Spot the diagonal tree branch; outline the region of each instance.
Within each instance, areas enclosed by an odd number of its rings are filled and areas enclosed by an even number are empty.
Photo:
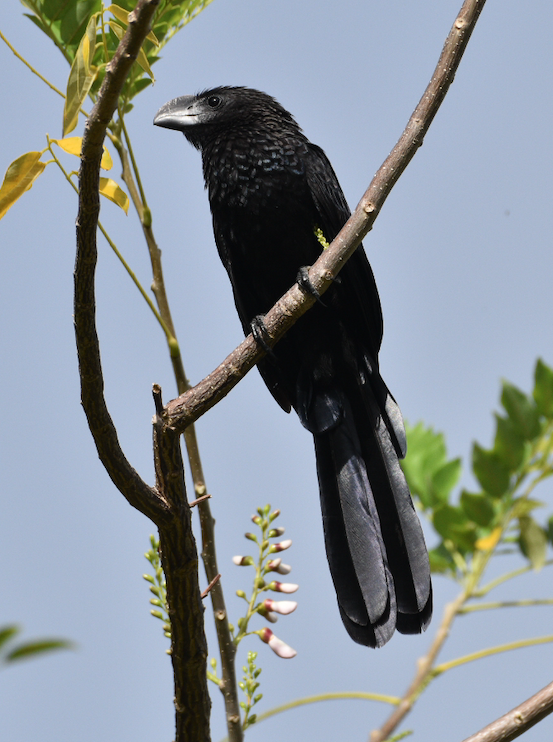
[[[465,0],[448,36],[432,78],[398,142],[377,172],[353,214],[329,247],[322,254],[309,271],[310,281],[320,294],[324,293],[371,228],[391,190],[423,142],[424,137],[448,91],[484,4],[486,0]],[[165,409],[165,423],[181,432],[222,399],[260,359],[264,354],[250,334],[214,371],[190,390],[168,403]],[[296,283],[263,318],[268,331],[267,344],[272,347],[285,333],[316,301],[313,297],[304,293]]]
[[[470,737],[465,739],[464,742],[510,742],[521,735],[548,715],[553,712],[553,682],[530,698],[509,712]]]

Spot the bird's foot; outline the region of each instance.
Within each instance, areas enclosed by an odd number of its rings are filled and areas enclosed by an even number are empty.
[[[300,266],[297,276],[296,281],[299,286],[305,293],[314,297],[318,303],[325,307],[327,306],[323,302],[319,293],[311,281],[309,275],[309,266]]]
[[[251,320],[250,325],[251,332],[257,344],[269,355],[275,357],[272,349],[267,342],[266,338],[270,338],[269,334],[264,321],[264,315],[257,315]]]

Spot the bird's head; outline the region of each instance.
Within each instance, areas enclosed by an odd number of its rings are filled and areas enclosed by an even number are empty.
[[[154,125],[170,129],[181,131],[194,146],[201,148],[206,140],[223,132],[227,135],[232,131],[262,131],[268,128],[272,130],[290,128],[297,132],[300,130],[293,118],[274,98],[260,91],[244,87],[223,86],[203,91],[196,95],[184,96],[173,99],[160,108],[153,121]]]

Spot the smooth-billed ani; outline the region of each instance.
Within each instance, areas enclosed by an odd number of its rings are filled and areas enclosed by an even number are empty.
[[[343,622],[354,641],[370,646],[383,646],[397,628],[401,633],[419,633],[427,627],[432,613],[432,593],[428,558],[421,528],[399,460],[407,450],[401,412],[379,374],[378,357],[383,332],[381,308],[373,273],[361,245],[343,268],[337,281],[258,365],[264,382],[285,411],[295,408],[301,422],[314,436],[326,550]],[[180,131],[201,152],[205,182],[209,197],[218,252],[230,278],[237,310],[245,333],[250,333],[253,319],[267,312],[297,279],[299,269],[316,261],[322,248],[316,233],[319,229],[330,242],[351,215],[332,166],[322,150],[308,141],[291,115],[266,93],[243,87],[218,87],[196,95],[177,98],[164,105],[153,120],[156,125]]]

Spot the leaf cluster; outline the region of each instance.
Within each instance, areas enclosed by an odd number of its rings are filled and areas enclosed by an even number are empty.
[[[24,14],[55,43],[72,67],[68,88],[68,105],[80,99],[78,109],[89,92],[94,99],[102,83],[106,66],[112,58],[128,24],[128,14],[133,11],[136,4],[135,0],[122,0],[106,7],[101,0],[20,0],[32,12]],[[159,51],[174,35],[205,8],[212,0],[161,0],[155,14],[151,32],[143,45],[142,52],[124,85],[121,97],[123,113],[132,109],[130,101],[153,81],[152,66],[159,58]],[[65,134],[72,129],[65,129]]]
[[[529,497],[536,485],[553,474],[553,370],[539,359],[535,369],[533,391],[528,395],[505,380],[502,385],[501,400],[502,412],[495,414],[496,427],[493,446],[487,449],[475,442],[472,451],[472,470],[480,489],[474,493],[464,489],[457,498],[452,495],[461,474],[460,459],[448,459],[443,435],[420,423],[408,429],[409,452],[403,466],[408,483],[441,539],[439,545],[430,552],[431,569],[458,578],[466,574],[468,560],[477,553],[492,550],[500,543],[515,544],[536,570],[544,565],[548,541],[553,544],[553,518],[545,527],[535,520],[532,512],[543,504]]]

